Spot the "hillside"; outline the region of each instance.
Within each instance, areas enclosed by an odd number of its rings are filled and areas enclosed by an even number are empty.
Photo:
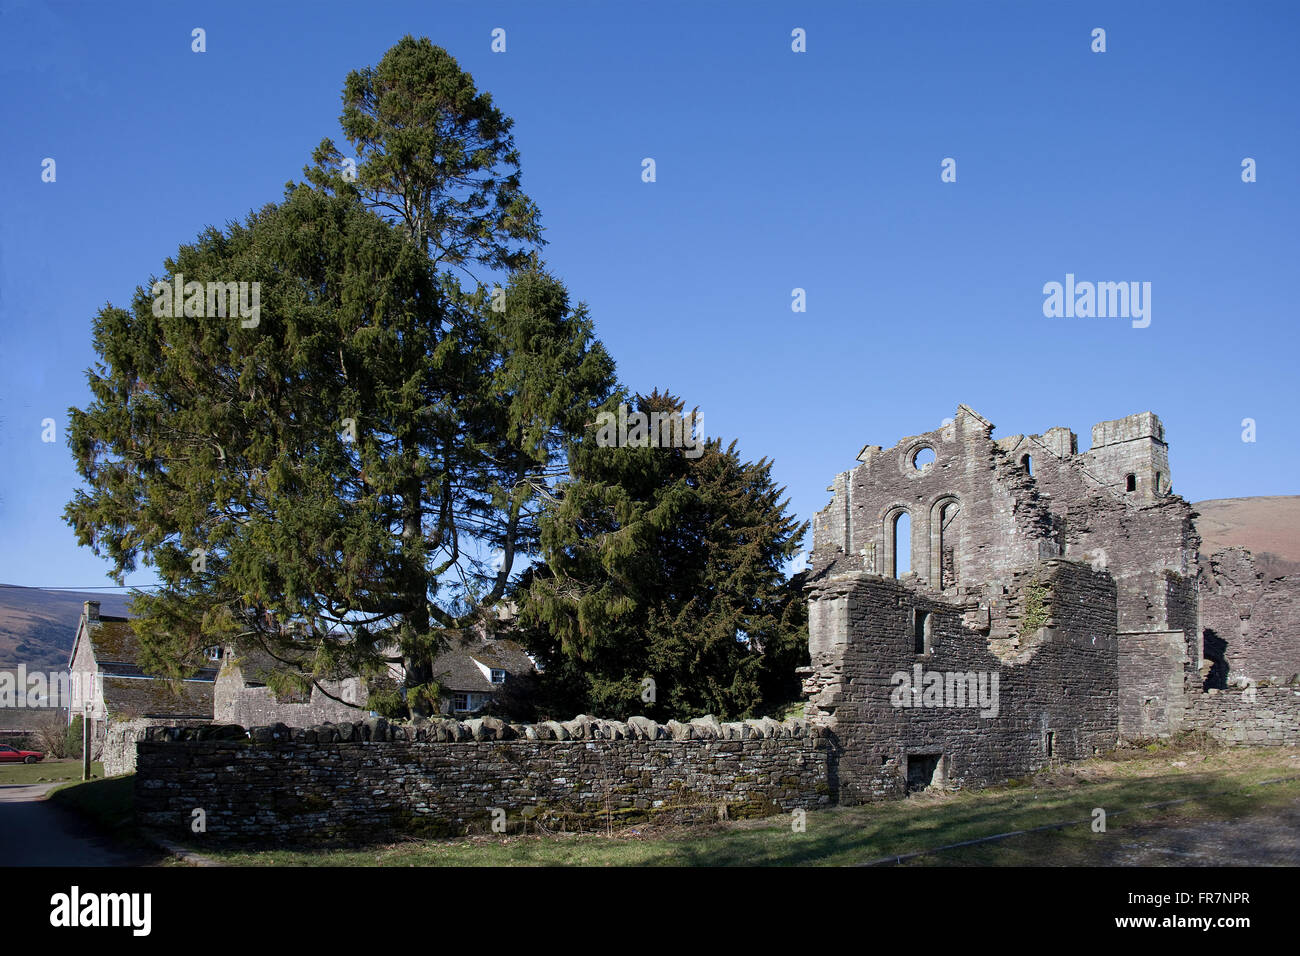
[[[66,669],[84,601],[97,600],[101,602],[101,613],[108,615],[127,615],[127,596],[113,592],[72,592],[0,586],[0,669],[13,669],[21,662],[30,670],[48,671]]]
[[[1260,569],[1270,576],[1300,572],[1300,495],[1217,499],[1198,502],[1192,505],[1201,516],[1195,521],[1202,538],[1201,552],[1207,555],[1225,547],[1240,546],[1250,549],[1255,555]]]

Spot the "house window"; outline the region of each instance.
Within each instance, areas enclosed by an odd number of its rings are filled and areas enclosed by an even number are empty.
[[[466,693],[458,693],[453,695],[452,704],[453,710],[459,712],[469,710],[469,701],[470,695]]]
[[[222,657],[222,648],[219,646],[214,646],[206,649],[206,656],[208,660],[216,662],[220,661]]]
[[[504,684],[506,677],[506,673],[504,669],[494,668],[491,671],[491,682],[494,684]]]

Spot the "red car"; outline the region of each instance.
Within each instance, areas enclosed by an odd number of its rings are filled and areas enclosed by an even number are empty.
[[[7,763],[19,762],[31,764],[43,760],[45,753],[35,751],[19,750],[7,745],[0,744],[0,763]]]

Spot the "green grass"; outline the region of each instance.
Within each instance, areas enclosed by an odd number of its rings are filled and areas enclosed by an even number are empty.
[[[197,851],[229,865],[331,866],[720,865],[837,865],[858,863],[1063,821],[1090,820],[1094,806],[1108,811],[1107,834],[1093,834],[1088,824],[917,858],[918,864],[1059,865],[1105,864],[1120,840],[1106,840],[1130,827],[1164,820],[1178,826],[1278,811],[1300,800],[1300,780],[1255,787],[1262,781],[1300,774],[1300,754],[1288,749],[1197,750],[1193,743],[1124,752],[1040,773],[1027,781],[976,791],[916,795],[908,800],[808,812],[805,833],[793,832],[790,816],[707,826],[615,830],[612,836],[594,834],[465,838],[407,842],[361,849],[236,851],[192,844]],[[1178,807],[1116,814],[1145,804],[1185,799]]]
[[[80,780],[82,772],[82,763],[80,759],[70,759],[56,760],[48,758],[43,761],[33,764],[5,764],[0,767],[0,785],[31,784]],[[92,765],[92,775],[100,778],[104,777],[104,769],[101,763],[95,761]]]

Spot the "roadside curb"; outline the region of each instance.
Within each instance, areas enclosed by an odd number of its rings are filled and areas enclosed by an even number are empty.
[[[161,836],[156,832],[143,829],[139,831],[145,839],[190,865],[204,867],[216,867],[222,865],[210,858],[194,852]]]

